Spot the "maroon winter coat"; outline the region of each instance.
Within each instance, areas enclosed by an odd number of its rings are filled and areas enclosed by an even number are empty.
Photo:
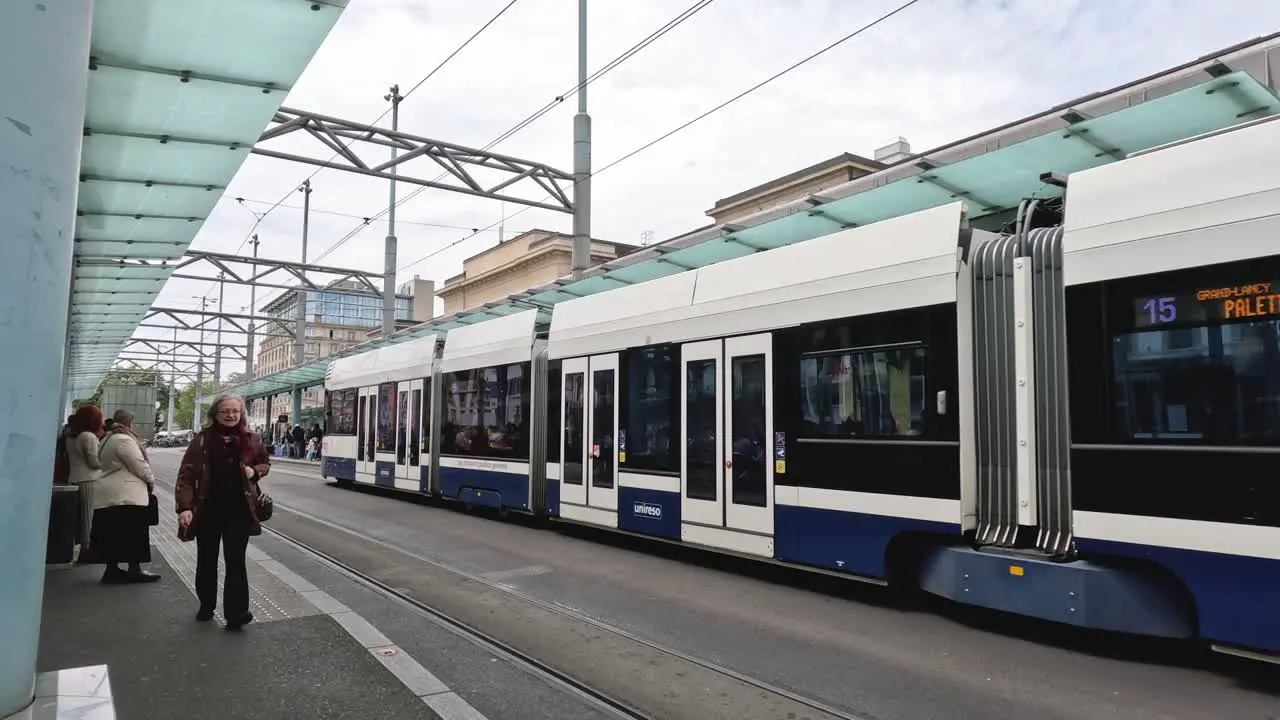
[[[192,528],[198,527],[201,507],[207,497],[208,485],[204,480],[208,475],[208,465],[203,448],[205,443],[223,442],[222,438],[211,427],[202,431],[193,438],[184,454],[178,474],[175,493],[176,512],[193,511]],[[258,482],[270,472],[270,457],[258,437],[248,430],[242,430],[239,439],[241,450],[240,463],[255,470],[254,478],[244,478],[244,495],[250,516],[250,535],[261,535],[261,526],[257,511],[259,491]]]

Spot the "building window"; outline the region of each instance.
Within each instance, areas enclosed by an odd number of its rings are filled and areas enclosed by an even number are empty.
[[[925,347],[914,347],[860,351],[854,350],[804,357],[800,361],[800,391],[802,435],[813,437],[842,438],[865,437],[915,437],[923,434],[925,411]]]
[[[680,369],[680,353],[677,345],[662,345],[626,351],[621,356],[621,371],[626,383],[622,397],[619,445],[620,465],[626,469],[678,473],[680,469]]]
[[[446,402],[446,416],[441,428],[441,454],[526,460],[529,452],[527,425],[529,394],[526,382],[528,367],[526,363],[456,372],[445,376]]]

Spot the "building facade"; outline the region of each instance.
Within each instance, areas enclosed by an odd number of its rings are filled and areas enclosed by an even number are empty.
[[[306,311],[304,361],[309,362],[338,353],[365,342],[380,333],[383,300],[379,297],[320,291],[306,291]],[[434,282],[416,277],[397,288],[396,309],[396,325],[399,329],[431,319],[434,305]],[[295,365],[295,340],[277,326],[265,328],[255,359],[255,376],[275,374]],[[271,397],[269,402],[256,401],[250,409],[250,423],[255,426],[266,425],[268,420],[291,412],[292,399],[287,393]],[[299,290],[290,290],[265,305],[260,314],[293,323],[297,308]],[[323,407],[323,387],[314,387],[303,391],[302,405],[304,409]],[[360,284],[351,281],[341,284],[342,288],[361,289]]]
[[[717,224],[731,223],[737,220],[788,202],[819,194],[824,190],[875,172],[886,167],[887,163],[848,153],[843,153],[834,157],[719,200],[705,213]],[[900,150],[898,142],[909,150],[905,140],[898,138],[895,142],[877,151],[877,157],[892,158]]]
[[[525,232],[465,260],[462,273],[447,279],[437,294],[444,300],[444,314],[448,315],[506,297],[555,280],[571,273],[572,235],[536,229]],[[638,246],[592,239],[590,265],[607,262],[637,250]]]

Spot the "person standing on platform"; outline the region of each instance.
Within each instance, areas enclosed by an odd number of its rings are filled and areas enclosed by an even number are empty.
[[[249,591],[245,556],[249,537],[262,534],[257,508],[262,495],[258,484],[270,471],[270,458],[258,437],[248,430],[244,402],[238,395],[221,394],[210,404],[205,428],[193,439],[184,455],[178,474],[175,496],[181,537],[197,541],[196,591],[200,604],[196,621],[210,621],[216,608],[218,552],[221,544],[226,570],[223,597],[223,610],[228,630],[236,630],[254,620],[249,608]]]
[[[112,428],[101,446],[100,455],[102,474],[96,483],[92,543],[95,559],[107,565],[102,577],[103,584],[155,582],[160,579],[159,575],[142,570],[141,563],[151,563],[150,535],[153,507],[154,475],[145,450],[133,430],[133,415],[125,410],[114,412]],[[128,563],[128,572],[120,568],[119,563]]]
[[[80,550],[77,562],[83,564],[92,562],[92,525],[95,484],[100,474],[99,441],[103,434],[103,419],[100,409],[93,405],[81,405],[75,412],[69,425],[69,435],[66,449],[68,457],[69,482],[79,487],[80,507],[80,521],[78,531]]]

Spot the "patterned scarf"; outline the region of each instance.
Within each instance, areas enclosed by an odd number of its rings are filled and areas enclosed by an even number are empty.
[[[109,435],[113,435],[120,434],[127,435],[133,438],[140,450],[145,462],[150,466],[149,457],[145,445],[131,428],[121,425],[117,425],[110,431]]]

